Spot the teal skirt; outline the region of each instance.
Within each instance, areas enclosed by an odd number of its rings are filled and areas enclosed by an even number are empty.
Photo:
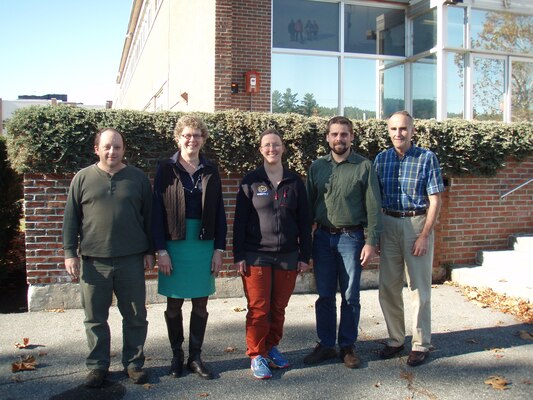
[[[201,220],[197,219],[186,219],[186,240],[175,240],[166,242],[166,249],[169,254],[173,268],[170,276],[166,276],[159,272],[158,281],[158,293],[167,297],[176,298],[196,298],[209,296],[215,292],[215,283],[214,276],[211,272],[211,265],[214,248],[214,240],[199,240],[198,238],[201,225]]]

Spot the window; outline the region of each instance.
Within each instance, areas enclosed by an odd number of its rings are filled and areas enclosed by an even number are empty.
[[[427,51],[436,46],[436,38],[437,32],[436,28],[437,24],[437,14],[435,9],[413,19],[413,55]]]
[[[345,11],[344,26],[345,30],[344,51],[353,53],[376,54],[381,54],[403,56],[405,55],[405,16],[403,10],[372,7],[353,5],[345,5]]]
[[[365,120],[369,118],[376,118],[376,91],[377,61],[365,59],[345,59],[344,100],[344,116],[351,118]]]
[[[273,47],[284,48],[339,51],[339,5],[335,3],[301,0],[273,0]]]
[[[414,118],[427,119],[436,118],[436,107],[437,103],[436,88],[436,57],[434,56],[423,58],[418,60],[412,64],[412,78],[413,116]]]
[[[496,51],[508,53],[532,55],[533,51],[533,16],[507,13],[496,11],[472,10],[471,15],[471,44],[473,49]]]
[[[533,61],[517,61],[513,60],[511,64],[512,65],[511,76],[511,104],[512,120],[513,122],[526,121],[533,121]]]
[[[463,48],[466,47],[464,39],[465,35],[465,9],[460,7],[447,7],[448,16],[447,37],[447,47]]]
[[[396,111],[405,109],[404,86],[404,79],[405,67],[403,63],[391,62],[386,61],[384,62],[380,62],[380,97],[381,113],[380,118],[387,118]]]
[[[447,83],[446,87],[447,93],[447,118],[464,118],[464,72],[465,70],[464,55],[457,53],[447,53],[447,62],[446,66],[447,70]]]
[[[334,116],[338,114],[338,91],[339,69],[337,57],[312,56],[303,55],[276,54],[272,55],[272,112],[296,112],[306,115]]]
[[[474,119],[483,120],[503,121],[505,85],[504,75],[505,65],[504,59],[476,56],[473,61],[473,98],[472,100],[473,114]]]

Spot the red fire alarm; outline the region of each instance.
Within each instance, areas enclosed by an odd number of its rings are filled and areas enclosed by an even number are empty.
[[[253,70],[252,70],[245,72],[245,89],[246,93],[250,93],[251,94],[255,93],[259,93],[260,85],[260,75],[257,71]]]

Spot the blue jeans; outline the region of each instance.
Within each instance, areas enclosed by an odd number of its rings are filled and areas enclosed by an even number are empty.
[[[363,230],[348,233],[332,234],[318,228],[314,234],[313,250],[314,270],[317,289],[319,297],[315,304],[317,334],[322,346],[334,347],[336,342],[336,324],[337,320],[336,297],[337,287],[339,287],[342,298],[338,336],[338,343],[340,347],[352,346],[356,342],[360,315],[360,282],[362,266],[360,260],[360,254],[365,243]]]

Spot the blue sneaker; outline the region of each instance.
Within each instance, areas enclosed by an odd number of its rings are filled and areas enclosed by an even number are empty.
[[[260,355],[251,360],[251,369],[255,378],[262,379],[267,379],[272,377],[272,374],[266,359]]]
[[[268,359],[269,365],[271,368],[275,368],[284,369],[289,367],[290,365],[289,361],[284,357],[282,353],[278,350],[276,346],[273,346],[269,352],[268,353]]]

